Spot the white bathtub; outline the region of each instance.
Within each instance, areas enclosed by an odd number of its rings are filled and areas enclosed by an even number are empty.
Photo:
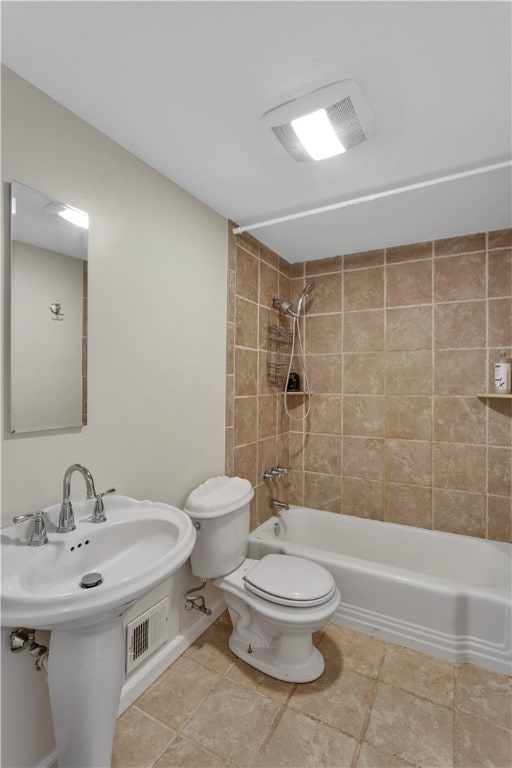
[[[511,621],[511,545],[463,536],[292,506],[265,522],[250,535],[248,557],[259,558],[271,552],[298,555],[319,563],[331,572],[341,593],[342,601],[333,622],[454,662],[470,662],[501,673],[512,675]]]

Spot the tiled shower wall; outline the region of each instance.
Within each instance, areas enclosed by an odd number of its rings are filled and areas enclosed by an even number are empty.
[[[511,400],[478,399],[476,393],[492,392],[492,364],[502,348],[512,352],[512,267],[511,232],[506,230],[289,265],[272,253],[280,298],[296,300],[306,282],[315,281],[315,289],[306,302],[305,343],[312,398],[311,412],[304,424],[277,418],[283,398],[275,394],[276,460],[289,466],[289,500],[294,503],[371,518],[509,541],[512,527],[511,474],[512,442]],[[231,244],[231,264],[236,275],[236,293],[243,288],[246,256],[237,256],[245,246],[253,259],[252,285],[256,286],[256,264],[260,270],[258,305],[260,371],[256,407],[263,395],[270,404],[273,390],[264,386],[266,325],[274,315],[265,291],[268,254],[252,237]],[[250,423],[258,455],[261,441],[259,415],[245,416],[246,435],[239,437],[243,408],[239,389],[234,396],[235,445],[231,468],[260,484],[255,522],[270,515],[257,459],[250,477],[240,459],[248,454]],[[247,376],[243,355],[235,335],[235,366],[231,378]],[[242,308],[231,312],[233,331],[247,324]]]

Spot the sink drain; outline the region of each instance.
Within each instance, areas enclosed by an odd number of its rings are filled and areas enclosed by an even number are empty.
[[[95,572],[93,573],[89,573],[83,576],[80,582],[80,587],[87,589],[95,587],[99,585],[103,582],[103,576],[99,573]]]

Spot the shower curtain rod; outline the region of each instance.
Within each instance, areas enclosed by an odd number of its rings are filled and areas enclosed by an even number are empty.
[[[290,221],[367,202],[443,183],[509,167],[512,165],[512,160],[480,167],[474,169],[404,186],[373,194],[303,211],[297,213],[275,218],[244,226],[237,227],[232,230],[235,235],[276,224]]]

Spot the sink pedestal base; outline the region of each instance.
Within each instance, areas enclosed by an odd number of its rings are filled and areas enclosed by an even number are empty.
[[[124,677],[124,631],[121,616],[102,624],[73,630],[52,630],[48,668],[48,678],[51,706],[58,757],[58,768],[110,768],[113,738],[122,685]]]

